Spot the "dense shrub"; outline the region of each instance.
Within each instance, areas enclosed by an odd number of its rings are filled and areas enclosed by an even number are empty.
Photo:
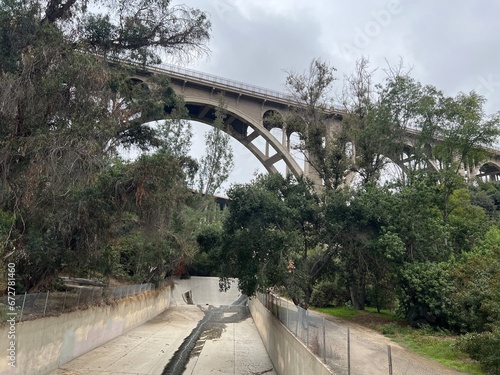
[[[349,295],[346,288],[337,285],[337,283],[324,281],[319,283],[314,287],[311,299],[311,305],[319,307],[324,307],[330,305],[339,306],[337,305],[342,305],[349,300]]]
[[[484,369],[489,374],[496,375],[500,375],[500,327],[496,326],[493,331],[478,333],[472,333],[462,336],[458,343],[459,348],[466,353],[473,359],[479,361]]]
[[[401,283],[399,306],[401,315],[411,324],[415,326],[427,324],[434,326],[448,327],[456,324],[452,321],[457,309],[456,303],[453,298],[453,294],[456,290],[455,286],[450,281],[450,265],[446,263],[422,262],[424,263],[407,263],[401,271],[400,283]]]

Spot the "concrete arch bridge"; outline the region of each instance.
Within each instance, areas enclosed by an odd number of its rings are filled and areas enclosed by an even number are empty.
[[[219,94],[223,92],[227,116],[225,122],[226,132],[246,147],[256,157],[269,173],[277,173],[276,163],[283,161],[288,171],[297,176],[305,175],[321,186],[321,182],[313,167],[306,160],[302,166],[293,157],[290,148],[290,143],[286,135],[286,131],[282,131],[282,139],[278,139],[270,132],[275,127],[264,120],[269,113],[282,113],[297,106],[297,102],[287,94],[192,70],[169,65],[162,65],[137,68],[136,74],[132,79],[145,82],[153,75],[165,75],[169,77],[174,91],[183,97],[189,112],[189,119],[210,125],[214,124],[216,107],[220,105]],[[470,179],[481,178],[495,181],[500,179],[500,150],[491,148],[491,157],[478,166],[464,167],[461,173]],[[345,113],[339,110],[333,110],[327,114],[327,129],[334,129],[342,119]],[[402,162],[412,160],[412,146],[416,132],[409,130],[405,152],[407,159]],[[265,149],[261,150],[257,145],[259,137],[265,141]],[[428,166],[435,165],[433,161],[429,161]]]

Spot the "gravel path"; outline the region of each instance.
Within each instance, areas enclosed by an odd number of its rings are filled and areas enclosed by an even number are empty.
[[[348,374],[348,342],[350,354],[350,375],[390,375],[389,363],[388,346],[391,346],[392,370],[392,375],[463,375],[464,373],[450,369],[439,363],[409,351],[383,335],[371,329],[336,318],[316,311],[297,309],[295,305],[283,299],[279,299],[277,303],[271,310],[274,315],[279,317],[283,324],[314,352],[318,357],[322,358],[335,373],[339,375]]]

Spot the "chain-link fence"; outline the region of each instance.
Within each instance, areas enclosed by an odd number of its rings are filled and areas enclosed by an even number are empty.
[[[106,287],[74,287],[63,292],[48,292],[28,294],[27,293],[15,296],[15,306],[12,302],[12,297],[4,296],[0,297],[0,308],[4,314],[10,317],[15,317],[17,322],[35,319],[46,316],[55,316],[62,313],[83,308],[94,305],[108,304],[115,300],[129,296],[137,295],[154,289],[154,284],[149,283],[142,284]]]
[[[366,337],[354,333],[348,328],[336,324],[297,306],[284,299],[271,294],[258,293],[257,297],[263,305],[289,329],[292,333],[337,374],[358,375],[370,374],[375,375],[440,375],[435,370],[428,368],[403,357],[400,349],[368,340]]]

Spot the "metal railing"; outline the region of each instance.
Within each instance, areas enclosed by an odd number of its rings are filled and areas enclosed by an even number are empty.
[[[292,103],[297,103],[296,99],[291,95],[282,92],[248,84],[243,82],[222,77],[206,73],[191,69],[169,64],[161,64],[153,66],[147,66],[146,69],[156,69],[166,73],[175,73],[177,76],[185,78],[197,78],[203,81],[205,81],[244,91],[250,93],[263,95],[271,99],[276,99],[288,101]]]
[[[191,69],[169,64],[159,64],[154,66],[146,66],[145,68],[149,70],[155,70],[159,72],[172,75],[172,73],[179,78],[191,79],[196,78],[200,80],[217,84],[230,88],[232,88],[252,94],[258,94],[270,99],[272,99],[289,102],[290,104],[301,105],[293,96],[282,92],[252,85],[242,82],[214,75]],[[488,147],[482,147],[486,150],[498,154],[500,150],[500,144],[498,141]],[[406,131],[411,134],[419,134],[420,130],[417,125],[411,124],[410,123]],[[345,111],[338,109],[342,107],[339,103],[329,110],[343,113]]]
[[[170,76],[192,80],[197,79],[202,82],[208,82],[220,85],[226,88],[232,88],[238,91],[243,91],[246,93],[259,95],[267,99],[284,101],[288,104],[301,106],[304,105],[291,95],[286,93],[261,87],[203,72],[166,63],[154,65],[141,65],[135,62],[118,58],[107,57],[108,59],[134,66],[140,67],[146,70],[165,74]],[[500,154],[500,140],[496,140],[491,146],[481,147],[491,153]],[[326,112],[346,114],[346,111],[342,109],[342,105],[335,103],[334,107],[328,109]],[[414,124],[409,124],[406,131],[411,134],[420,134],[420,129]]]
[[[327,320],[323,317],[310,312],[270,293],[266,294],[258,293],[257,298],[283,325],[303,343],[336,374],[347,375],[408,375],[412,374],[421,375],[439,375],[440,373],[435,370],[416,363],[403,354],[403,350],[397,347],[368,340],[365,335],[359,335],[349,328]]]
[[[79,309],[83,309],[95,305],[108,304],[115,300],[126,297],[140,294],[155,288],[153,283],[106,287],[77,287],[61,292],[24,293],[15,297],[15,309],[11,309],[7,296],[0,297],[0,301],[3,305],[1,309],[2,314],[15,318],[17,322],[37,319],[46,316],[56,316],[63,313]],[[1,320],[5,322],[6,318]]]

